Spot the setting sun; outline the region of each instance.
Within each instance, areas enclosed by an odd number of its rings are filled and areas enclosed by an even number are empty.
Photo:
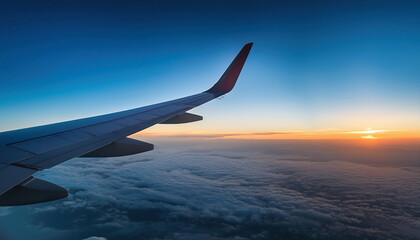
[[[366,135],[368,136],[363,136],[360,138],[365,139],[375,139],[377,138],[371,135]]]

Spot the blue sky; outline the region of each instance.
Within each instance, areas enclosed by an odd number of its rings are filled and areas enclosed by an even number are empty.
[[[248,42],[255,43],[235,90],[223,100],[210,103],[194,111],[205,116],[206,122],[179,128],[179,131],[225,132],[282,131],[313,131],[323,129],[361,129],[369,127],[382,129],[419,130],[420,112],[418,108],[420,101],[420,60],[419,4],[414,1],[393,2],[383,1],[357,2],[315,1],[262,1],[179,2],[99,1],[19,2],[3,2],[0,11],[0,97],[1,131],[102,114],[136,107],[193,94],[207,89],[217,80],[243,45]],[[172,131],[164,127],[160,131]]]

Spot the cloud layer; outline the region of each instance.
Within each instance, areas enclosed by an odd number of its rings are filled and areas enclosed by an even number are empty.
[[[54,202],[22,207],[0,209],[0,237],[11,239],[24,239],[28,236],[44,239],[102,239],[94,236],[101,236],[109,240],[116,239],[333,239],[414,239],[420,235],[420,202],[420,169],[416,166],[374,166],[338,159],[315,159],[320,155],[313,150],[300,151],[297,143],[293,146],[277,143],[260,147],[253,141],[243,141],[239,144],[231,140],[218,141],[170,142],[157,144],[157,151],[128,157],[103,159],[76,159],[39,174],[40,177],[70,189],[70,196],[66,199]]]

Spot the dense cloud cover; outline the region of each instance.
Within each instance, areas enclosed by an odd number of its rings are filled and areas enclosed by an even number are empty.
[[[420,234],[420,154],[411,146],[410,162],[399,161],[394,165],[387,158],[382,167],[379,159],[372,164],[359,162],[366,154],[366,148],[347,144],[349,158],[360,160],[349,161],[340,157],[332,158],[330,153],[338,147],[330,142],[323,142],[311,147],[298,141],[273,141],[264,144],[260,141],[211,140],[205,139],[190,141],[178,139],[170,142],[157,142],[157,149],[149,153],[119,158],[99,159],[74,159],[42,173],[37,176],[70,189],[70,195],[67,199],[29,206],[0,208],[0,239],[84,239],[92,240],[133,239],[333,239],[417,239]],[[383,150],[394,151],[394,157],[407,156],[407,148],[385,146]],[[367,152],[375,153],[368,147]],[[346,144],[341,144],[343,152]]]

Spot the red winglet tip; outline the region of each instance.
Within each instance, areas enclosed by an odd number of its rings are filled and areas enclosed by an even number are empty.
[[[239,76],[241,71],[250,51],[253,44],[252,42],[245,45],[230,65],[216,84],[211,88],[207,91],[207,92],[224,94],[230,92],[233,88]]]

